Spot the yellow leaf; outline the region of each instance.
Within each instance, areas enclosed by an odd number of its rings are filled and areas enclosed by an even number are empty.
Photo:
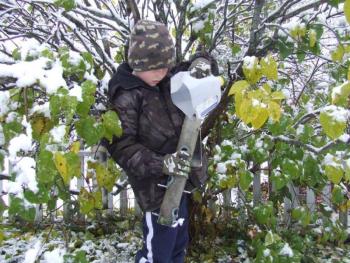
[[[333,61],[337,62],[341,62],[343,58],[344,54],[344,49],[343,45],[339,45],[336,50],[331,53],[331,57]]]
[[[271,100],[275,100],[279,101],[285,99],[285,96],[283,92],[279,91],[276,91],[272,93],[271,96]]]
[[[80,149],[80,142],[78,141],[74,142],[73,142],[70,148],[70,149],[73,153],[78,154]]]
[[[281,116],[281,109],[279,104],[273,101],[270,101],[268,106],[268,110],[271,118],[274,122],[279,121],[279,120]]]
[[[260,107],[258,111],[258,114],[256,118],[252,120],[252,126],[256,129],[258,129],[263,126],[266,121],[267,121],[269,114],[268,110],[266,108],[262,108]]]
[[[261,70],[261,68],[258,62],[259,62],[257,57],[254,56],[250,57],[249,56],[244,58],[243,68],[243,72],[246,78],[249,82],[253,84],[257,83],[260,79],[262,75]]]
[[[239,109],[240,117],[244,123],[248,124],[251,122],[252,114],[251,116],[252,110],[251,100],[247,99],[243,99]]]
[[[45,124],[45,122],[44,117],[40,116],[39,116],[35,118],[34,118],[31,124],[32,124],[33,131],[32,131],[34,136],[37,135],[35,136],[40,136],[44,130]]]
[[[350,0],[346,0],[344,4],[344,13],[347,21],[350,25]]]
[[[264,83],[262,87],[265,92],[269,95],[271,94],[271,88],[269,84],[265,83]]]
[[[68,172],[67,161],[65,157],[60,152],[56,152],[54,156],[54,162],[56,167],[63,179],[66,184],[67,184],[71,181],[70,180]]]
[[[316,43],[317,37],[317,32],[313,29],[312,28],[309,32],[309,43],[310,47],[314,47]]]
[[[236,82],[231,86],[228,96],[232,95],[236,95],[238,93],[242,93],[242,91],[243,91],[249,87],[251,85],[245,80],[241,80]]]
[[[268,80],[277,80],[278,78],[278,70],[277,63],[271,55],[268,55],[268,56],[260,60],[262,74],[266,76]]]

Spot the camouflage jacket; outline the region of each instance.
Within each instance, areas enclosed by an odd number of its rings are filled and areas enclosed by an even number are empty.
[[[109,83],[108,95],[109,101],[119,117],[123,128],[123,134],[120,138],[114,137],[112,143],[106,145],[109,152],[115,161],[123,168],[127,175],[137,201],[143,211],[152,211],[160,207],[165,192],[164,188],[159,187],[158,184],[166,184],[168,176],[162,173],[163,161],[164,154],[174,153],[176,150],[181,131],[182,124],[184,119],[184,114],[172,103],[170,95],[170,77],[175,71],[186,70],[190,64],[183,63],[171,72],[159,83],[157,87],[151,87],[137,77],[132,74],[132,70],[127,63],[123,63],[119,67],[116,73]],[[202,153],[202,168],[192,168],[187,187],[199,187],[207,178],[207,157]]]

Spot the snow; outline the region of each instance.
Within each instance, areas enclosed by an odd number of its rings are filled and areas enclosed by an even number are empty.
[[[281,255],[287,256],[289,257],[293,257],[294,254],[292,249],[290,247],[288,243],[285,243],[284,247],[283,247],[279,253]]]
[[[304,130],[304,125],[300,124],[299,124],[298,128],[296,130],[296,135],[298,135],[298,136],[302,134],[303,134]]]
[[[325,107],[320,111],[326,113],[334,119],[334,121],[339,122],[346,122],[348,118],[349,114],[349,111],[346,109],[345,108],[333,105],[330,105]]]
[[[73,88],[69,90],[69,96],[73,96],[76,97],[79,102],[82,102],[83,101],[82,96],[82,90],[81,86],[80,86],[76,84],[75,83]]]
[[[57,248],[52,251],[45,252],[44,257],[45,261],[49,263],[64,263],[64,261],[63,257],[66,253],[65,249],[64,249]]]
[[[343,142],[346,143],[349,141],[350,135],[348,134],[345,134],[341,135],[338,139]]]
[[[32,108],[30,109],[29,114],[32,115],[35,113],[42,113],[45,117],[50,118],[51,118],[50,109],[49,105],[50,106],[49,102],[46,102],[40,105],[38,103],[34,103]]]
[[[37,241],[34,246],[34,248],[29,249],[25,254],[24,262],[22,263],[34,263],[36,260],[38,255],[41,248],[41,242],[39,241]]]
[[[8,113],[8,114],[5,120],[6,123],[10,123],[15,121],[20,122],[21,118],[17,112],[12,112]]]
[[[253,70],[255,65],[256,65],[256,57],[254,56],[246,56],[245,58],[244,56],[243,62],[245,67],[249,70]]]
[[[9,181],[8,184],[8,188],[9,186],[8,192],[15,194],[20,194],[23,190],[22,186],[26,186],[32,191],[36,193],[38,190],[36,179],[36,170],[35,172],[36,163],[34,159],[30,157],[22,157],[22,158],[18,160],[15,164],[12,169],[12,171],[16,173],[16,178],[15,182]]]
[[[6,115],[10,110],[9,106],[10,100],[10,92],[8,91],[0,91],[0,118]]]
[[[271,253],[270,249],[265,249],[263,252],[264,257],[266,257],[270,256],[270,251]]]
[[[221,174],[225,174],[227,170],[226,165],[227,164],[220,162],[222,163],[218,163],[216,168],[216,172]]]
[[[24,134],[21,134],[11,139],[9,145],[9,153],[10,157],[15,157],[17,153],[18,152],[22,150],[22,151],[27,152],[31,150],[32,144],[32,138]]]
[[[0,126],[0,146],[3,146],[5,143],[5,138],[3,133],[3,129],[1,125]]]
[[[327,165],[335,167],[339,166],[340,165],[336,162],[335,161],[336,157],[333,155],[329,153],[328,152],[324,158],[323,163],[325,165]]]
[[[57,143],[61,143],[63,141],[66,131],[66,127],[65,125],[62,125],[55,127],[50,131],[50,135],[53,137],[53,141]]]
[[[63,69],[60,61],[55,61],[52,65],[52,69],[47,69],[48,65],[52,62],[47,58],[41,57],[37,59],[32,61],[21,61],[16,64],[10,65],[0,64],[0,77],[12,77],[17,79],[16,84],[17,87],[28,87],[35,84],[39,82],[41,86],[45,88],[48,94],[52,94],[56,92],[58,88],[67,86],[65,81],[63,78]]]
[[[192,6],[191,11],[193,11],[204,8],[213,2],[215,2],[215,0],[198,0],[193,3],[193,8]]]
[[[194,31],[194,32],[198,32],[204,28],[205,26],[205,21],[201,20],[199,21],[195,21],[197,22],[193,23],[192,28]]]

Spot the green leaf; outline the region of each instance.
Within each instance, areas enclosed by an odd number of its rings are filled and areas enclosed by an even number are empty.
[[[276,187],[276,190],[279,190],[286,186],[289,181],[284,175],[277,172],[274,172],[271,177],[271,181],[273,182],[275,187]]]
[[[75,8],[76,4],[74,0],[55,0],[54,4],[59,7],[61,7],[65,9],[65,11],[70,11]]]
[[[78,135],[82,137],[86,142],[88,146],[94,145],[95,144],[100,141],[104,134],[104,131],[102,126],[97,124],[93,118],[89,116],[85,118],[78,120],[75,124]]]
[[[31,203],[39,204],[43,203],[47,203],[50,199],[50,197],[48,189],[43,185],[39,184],[38,187],[38,191],[35,193],[27,188],[24,192],[24,197]]]
[[[78,198],[80,206],[80,211],[84,214],[88,214],[94,207],[94,199],[93,195],[90,194],[85,188],[81,188]]]
[[[342,188],[338,185],[334,185],[334,187],[332,191],[332,202],[333,202],[338,205],[344,202],[345,199],[343,194],[342,192]]]
[[[248,190],[248,189],[252,182],[254,177],[252,173],[249,171],[243,171],[239,173],[239,177],[240,179],[239,183],[240,187],[244,190]]]
[[[54,95],[50,97],[50,111],[54,121],[56,123],[58,122],[58,118],[64,114],[67,123],[70,123],[74,116],[76,112],[76,110],[78,103],[77,98],[74,96],[70,96],[68,95],[68,91],[62,88],[58,90],[57,95]]]
[[[92,81],[88,80],[87,80],[83,82],[81,86],[82,92],[82,97],[83,101],[82,102],[78,102],[77,108],[77,112],[81,117],[85,117],[89,114],[91,106],[95,103],[95,100],[96,86]]]
[[[53,184],[55,178],[58,174],[55,164],[53,160],[53,156],[52,152],[45,150],[41,150],[36,158],[37,166],[37,180],[39,184],[49,184],[49,185]]]
[[[293,53],[294,49],[294,43],[288,42],[287,43],[286,39],[279,39],[278,42],[279,53],[281,57],[282,61],[283,60]]]
[[[339,184],[343,176],[343,170],[339,167],[335,167],[330,165],[326,165],[325,168],[325,173],[331,182],[335,184]]]
[[[319,178],[321,178],[320,169],[319,165],[317,160],[316,160],[310,155],[309,155],[305,157],[303,164],[303,171],[302,178],[307,184],[307,185],[312,187],[319,183]]]
[[[22,132],[23,126],[19,123],[16,121],[12,121],[14,122],[7,123],[3,123],[3,132],[5,139],[6,142],[8,142],[13,138],[20,134]]]
[[[350,0],[345,0],[344,7],[344,13],[347,21],[350,25]]]
[[[122,134],[122,129],[121,124],[119,120],[118,116],[115,111],[108,111],[102,115],[102,124],[104,128],[105,134],[104,132],[104,137],[108,139],[111,143],[114,135],[118,137],[120,137]]]
[[[65,153],[66,162],[69,176],[71,178],[75,177],[80,178],[81,174],[81,161],[79,155],[71,151],[67,153]]]
[[[334,140],[336,139],[343,134],[346,128],[346,122],[340,121],[338,121],[333,117],[332,112],[329,112],[325,111],[320,113],[320,122],[322,127],[324,131],[327,136]]]
[[[231,45],[231,50],[233,55],[235,55],[241,51],[241,46],[237,44],[233,44],[235,45]]]
[[[10,196],[10,204],[8,212],[10,216],[18,216],[27,221],[32,222],[34,221],[35,217],[35,208],[33,207],[29,207],[25,205],[23,200],[19,198],[14,196]]]
[[[268,232],[265,237],[265,246],[268,246],[273,244],[281,240],[280,236],[279,235],[272,232],[273,231],[268,231]]]
[[[8,208],[7,207],[5,203],[1,197],[0,198],[0,218],[2,221],[4,211]]]
[[[289,175],[290,177],[294,179],[299,177],[300,175],[299,167],[298,167],[297,163],[293,161],[288,159],[284,159],[282,162],[281,168],[283,173]]]
[[[253,211],[254,215],[256,219],[259,224],[268,224],[274,215],[273,214],[273,205],[271,201],[270,201],[265,204],[260,205],[254,208]]]

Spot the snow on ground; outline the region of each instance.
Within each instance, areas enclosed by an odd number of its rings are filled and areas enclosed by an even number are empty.
[[[129,263],[134,262],[134,256],[136,252],[141,246],[141,239],[131,231],[126,231],[122,234],[117,233],[97,238],[88,232],[85,233],[81,232],[76,233],[59,230],[51,230],[47,229],[42,231],[38,234],[30,233],[21,233],[19,230],[11,231],[12,238],[3,241],[0,248],[0,263],[61,263],[66,262],[63,257],[74,257],[78,251],[85,251],[87,262],[96,263]],[[48,243],[46,240],[49,234]],[[70,241],[65,241],[70,238]]]

